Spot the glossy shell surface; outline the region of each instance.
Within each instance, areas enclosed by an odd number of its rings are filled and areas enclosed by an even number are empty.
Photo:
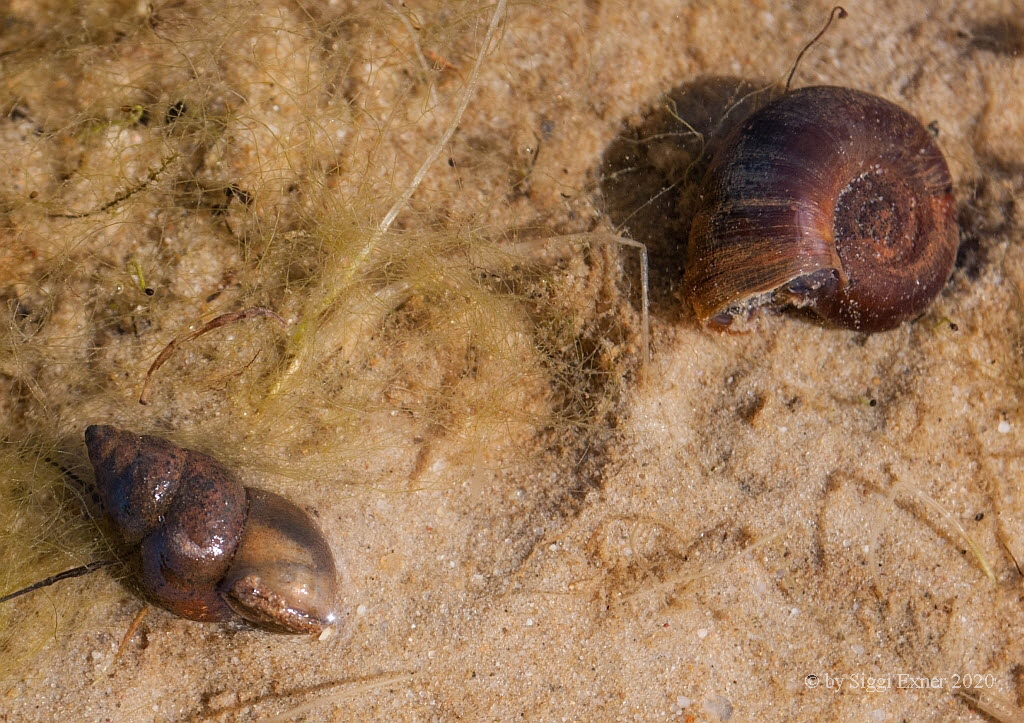
[[[211,456],[178,446],[160,437],[136,434],[105,425],[91,425],[86,431],[86,446],[95,471],[97,492],[105,515],[124,542],[138,549],[141,559],[141,587],[153,602],[180,616],[199,621],[224,621],[239,617],[274,632],[317,633],[336,622],[337,574],[333,556],[320,528],[308,514],[284,498],[265,491],[246,487],[225,467]]]
[[[231,565],[220,587],[226,603],[240,616],[261,627],[281,632],[318,632],[335,621],[334,607],[337,574],[331,550],[317,527],[311,524],[307,514],[285,498],[263,490],[248,488],[250,516]]]
[[[951,180],[947,165],[930,132],[899,106],[862,91],[819,85],[789,92],[748,117],[717,152],[702,184],[700,206],[691,228],[683,290],[701,323],[729,324],[731,317],[761,304],[806,306],[831,324],[861,331],[883,331],[921,314],[950,277],[959,240]]]

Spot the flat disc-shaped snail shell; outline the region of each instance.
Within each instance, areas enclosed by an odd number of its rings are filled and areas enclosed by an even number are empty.
[[[691,228],[684,292],[701,323],[729,324],[734,314],[765,303],[804,305],[829,322],[845,328],[869,332],[888,329],[921,314],[949,278],[956,256],[958,238],[951,178],[945,160],[927,129],[901,107],[870,94],[845,88],[818,85],[790,92],[748,117],[716,154],[702,184],[701,205]]]

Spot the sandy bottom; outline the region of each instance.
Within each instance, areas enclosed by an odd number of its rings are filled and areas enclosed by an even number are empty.
[[[600,245],[560,251],[554,260],[571,312],[605,330],[608,384],[595,387],[603,402],[579,427],[518,425],[475,450],[440,432],[427,441],[399,415],[374,414],[364,434],[388,443],[346,458],[340,476],[360,484],[333,486],[295,480],[282,447],[272,485],[315,509],[346,576],[340,631],[327,641],[280,637],[228,625],[191,623],[153,608],[114,659],[141,600],[106,572],[69,582],[7,624],[53,628],[47,600],[72,611],[25,664],[0,680],[0,720],[632,720],[987,720],[978,705],[1024,705],[1024,610],[1020,564],[1024,564],[1024,414],[1024,213],[1024,57],[1019,3],[860,1],[803,62],[794,85],[833,84],[859,88],[891,99],[936,128],[955,183],[962,245],[953,277],[925,316],[890,332],[870,335],[824,328],[800,314],[764,314],[742,335],[700,329],[679,294],[692,185],[687,170],[720,119],[747,91],[779,81],[829,12],[824,2],[689,3],[641,0],[512,7],[461,125],[411,207],[440,226],[470,218],[529,237],[612,230],[650,245],[652,359],[640,381],[634,252]],[[24,123],[65,124],[55,103],[73,103],[96,82],[132,87],[105,52],[116,47],[119,60],[151,68],[190,57],[199,84],[207,83],[204,6],[162,7],[155,23],[140,9],[96,2],[81,26],[102,27],[104,12],[115,32],[76,36],[91,73],[64,59],[4,121],[4,154],[17,163],[3,193],[23,203],[5,216],[16,249],[1,284],[37,279],[65,228],[85,251],[53,278],[67,296],[92,299],[153,237],[133,232],[152,212],[144,194],[126,200],[126,215],[74,220],[49,218],[24,201],[32,187],[51,191],[74,168],[109,169],[71,143],[36,149]],[[346,8],[269,2],[218,6],[244,40],[250,24],[266,31],[250,56],[224,46],[221,72],[237,81],[300,58],[310,87],[334,89],[356,76],[381,95],[359,97],[379,112],[432,72],[438,109],[391,135],[386,167],[364,168],[361,140],[330,175],[343,191],[357,175],[405,185],[451,118],[492,10],[474,5],[472,31],[413,53],[409,34],[456,22],[460,13],[408,2],[409,17],[387,3],[365,19]],[[206,448],[204,423],[228,436],[220,385],[206,383],[190,406],[164,380],[159,409],[134,405],[139,379],[156,350],[207,308],[170,304],[158,327],[130,329],[149,356],[122,347],[123,376],[81,363],[72,389],[37,371],[61,419],[55,426],[74,454],[87,421],[114,421],[134,429],[177,429],[177,439]],[[216,216],[201,195],[175,232],[190,238],[189,258],[153,297],[207,299],[258,252],[225,243],[222,221],[257,238],[237,193]],[[259,120],[207,156],[241,174],[260,162],[305,173],[289,154],[288,121],[317,111],[288,104],[285,81],[272,77],[235,102]],[[395,66],[363,64],[343,44],[370,26],[404,53]],[[109,337],[72,312],[53,315],[53,328],[105,353]],[[44,11],[14,3],[5,32],[15,38],[44,37]],[[4,421],[29,436],[45,428],[40,415],[3,402]],[[160,164],[158,151],[121,168],[105,198]],[[261,446],[249,438],[223,455],[240,464]],[[74,187],[59,199],[74,209],[100,203]],[[984,702],[970,704],[955,687],[977,685]],[[183,38],[177,12],[194,19],[193,39]],[[522,405],[540,404],[550,390],[536,388]]]

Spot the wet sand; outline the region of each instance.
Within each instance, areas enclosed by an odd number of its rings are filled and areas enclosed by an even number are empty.
[[[897,102],[937,131],[954,179],[962,246],[952,278],[925,315],[890,332],[869,335],[823,327],[805,315],[767,313],[740,335],[700,329],[679,295],[696,160],[718,118],[749,90],[777,85],[829,13],[825,3],[690,4],[652,1],[512,6],[457,131],[394,227],[414,240],[484,230],[489,243],[532,255],[554,294],[474,296],[506,329],[471,366],[459,337],[426,334],[443,293],[414,295],[347,333],[333,316],[318,316],[333,348],[297,377],[319,387],[291,404],[265,408],[266,380],[283,368],[288,337],[249,321],[181,352],[156,381],[153,405],[135,404],[144,372],[160,348],[198,319],[250,304],[271,305],[294,325],[327,299],[316,270],[334,257],[307,222],[329,216],[340,234],[378,220],[436,143],[455,111],[494,8],[423,3],[365,8],[268,2],[145,8],[96,3],[60,24],[47,6],[12,6],[9,44],[65,42],[79,53],[19,66],[4,86],[18,106],[2,121],[8,254],[0,257],[5,298],[46,310],[28,356],[5,356],[3,416],[17,438],[44,435],[80,466],[84,425],[104,420],[216,453],[246,480],[297,498],[317,514],[346,576],[340,630],[327,641],[283,638],[229,625],[199,625],[153,609],[114,659],[141,600],[106,571],[21,603],[5,622],[40,638],[39,649],[0,680],[0,720],[263,720],[277,716],[306,720],[988,720],[953,689],[959,677],[976,675],[983,695],[1024,705],[1021,574],[1024,552],[1020,395],[1024,386],[1024,224],[1019,201],[1024,184],[1024,71],[1019,6],[1011,2],[861,2],[806,56],[793,84],[853,86]],[[651,362],[642,381],[635,252],[604,244],[544,243],[542,239],[589,232],[621,234],[648,244],[651,255]],[[464,289],[502,287],[458,252],[435,273],[467,273]],[[365,204],[328,214],[314,189]],[[230,119],[196,143],[180,142],[201,123]],[[32,375],[48,404],[28,401],[19,373]],[[563,336],[541,337],[530,324],[554,318]],[[347,378],[404,381],[352,392]],[[543,357],[535,340],[573,340]],[[545,375],[553,359],[564,361],[568,376]],[[515,278],[506,261],[493,279]],[[84,130],[96,107],[108,115]]]

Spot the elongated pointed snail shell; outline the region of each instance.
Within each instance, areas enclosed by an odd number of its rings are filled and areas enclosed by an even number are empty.
[[[128,545],[137,546],[141,557],[141,588],[155,603],[180,616],[199,621],[221,621],[242,618],[259,627],[278,633],[318,633],[336,621],[337,572],[331,550],[318,526],[308,514],[284,498],[270,492],[246,487],[225,467],[208,455],[182,448],[158,437],[135,434],[109,426],[93,425],[86,429],[86,446],[94,468],[100,504],[115,530]]]
[[[805,306],[833,325],[868,332],[890,329],[921,314],[948,280],[957,254],[958,238],[951,178],[945,160],[930,134],[913,116],[894,104],[870,94],[845,88],[818,85],[789,92],[748,117],[716,154],[703,181],[700,206],[691,228],[683,291],[701,322],[727,326],[735,315],[764,304]]]

